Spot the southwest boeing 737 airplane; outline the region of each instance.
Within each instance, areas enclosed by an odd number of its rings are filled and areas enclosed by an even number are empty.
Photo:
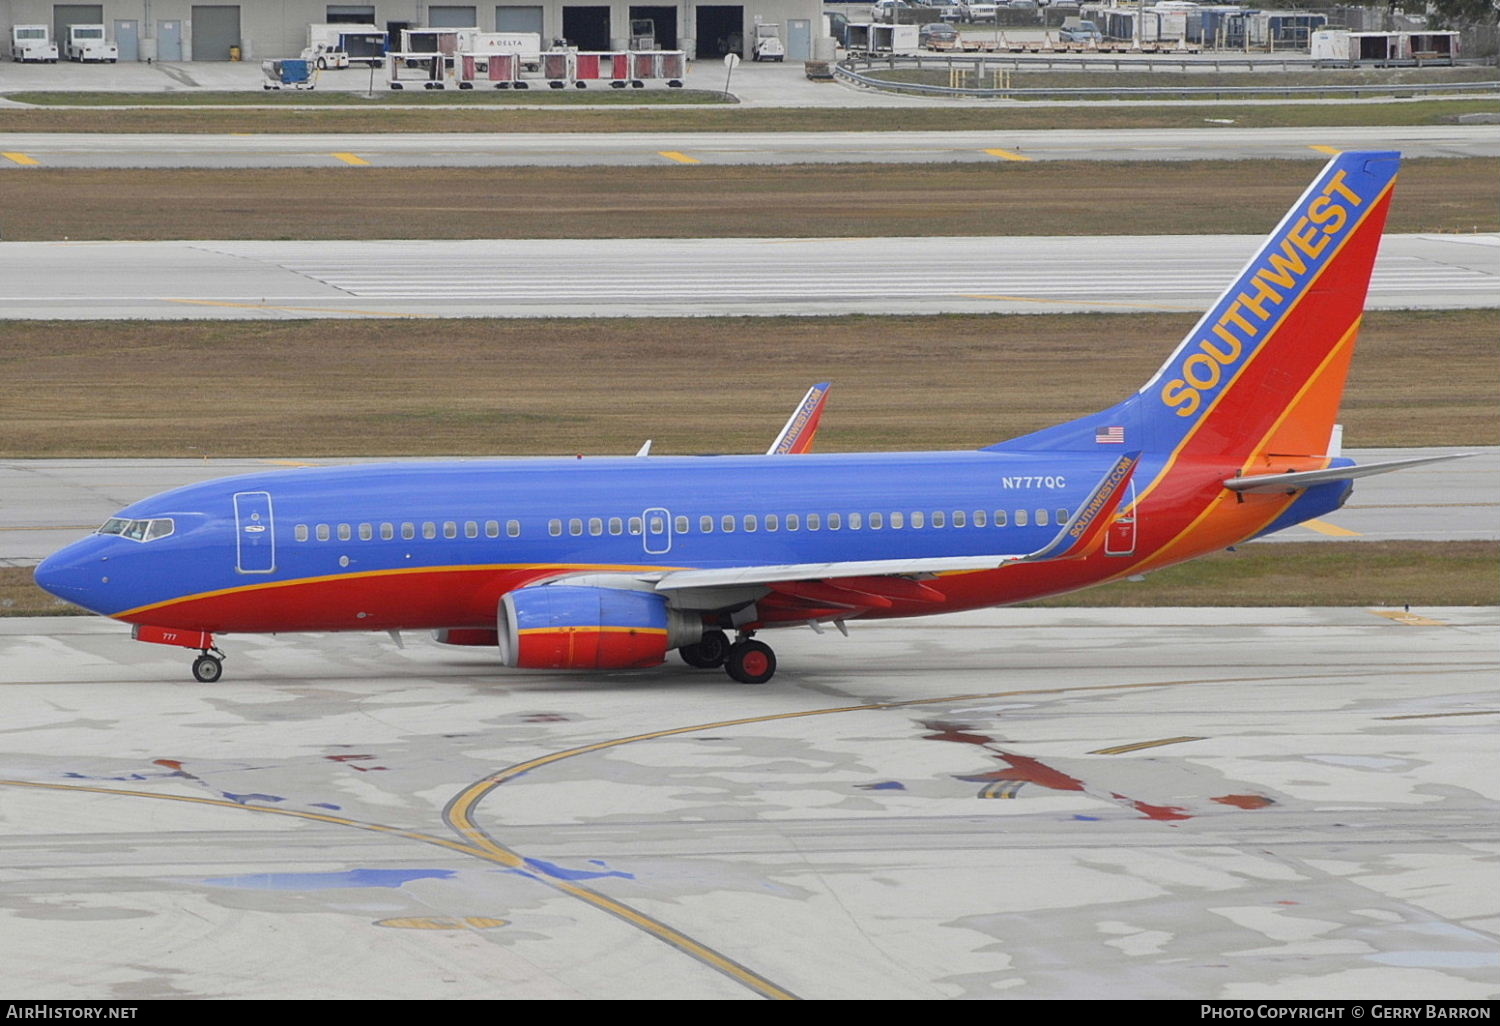
[[[198,650],[195,678],[214,682],[223,670],[216,635],[253,632],[431,630],[445,644],[494,646],[505,666],[585,670],[654,667],[674,649],[693,667],[724,667],[737,682],[764,683],[776,672],[775,655],[756,635],[772,628],[920,615],[1017,603],[1153,571],[1324,515],[1344,504],[1356,478],[1427,461],[1418,459],[1359,466],[1339,455],[1335,422],[1399,163],[1394,152],[1350,152],[1330,161],[1235,280],[1144,387],[1105,411],[975,451],[806,454],[827,387],[815,386],[768,454],[754,456],[660,457],[643,448],[635,457],[417,462],[266,472],[184,487],[140,501],[41,564],[35,579],[52,594],[133,626],[136,639]]]

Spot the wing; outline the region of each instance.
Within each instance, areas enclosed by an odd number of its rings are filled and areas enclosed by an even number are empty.
[[[1121,455],[1049,544],[1031,553],[967,555],[770,565],[668,571],[653,580],[657,591],[766,584],[786,594],[817,592],[824,595],[823,587],[845,591],[864,591],[887,599],[920,597],[922,593],[909,588],[909,577],[953,572],[996,569],[1009,564],[1082,558],[1098,548],[1113,517],[1128,492],[1127,485],[1140,461],[1140,452]]]

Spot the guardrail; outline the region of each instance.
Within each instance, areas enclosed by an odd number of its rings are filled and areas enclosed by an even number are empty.
[[[1170,96],[1184,99],[1259,96],[1307,97],[1328,96],[1403,96],[1500,92],[1500,80],[1468,82],[1373,85],[1338,85],[1282,86],[1265,84],[1250,86],[1191,86],[1177,85],[1117,87],[954,87],[890,81],[861,73],[878,67],[885,70],[962,70],[981,79],[991,70],[1035,65],[1039,61],[1007,56],[926,55],[847,59],[834,66],[834,78],[875,90],[924,94],[1008,98],[1138,98]],[[1087,63],[1089,58],[1046,58],[1050,62]],[[1287,63],[1311,68],[1314,62],[1307,60]],[[1257,68],[1282,62],[1257,62]],[[1157,62],[1135,61],[1139,64]]]

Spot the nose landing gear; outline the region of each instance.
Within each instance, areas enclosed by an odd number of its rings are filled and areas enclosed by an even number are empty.
[[[210,650],[205,648],[192,665],[192,671],[196,680],[203,683],[216,683],[222,675],[222,666],[224,655],[220,650],[214,648]]]

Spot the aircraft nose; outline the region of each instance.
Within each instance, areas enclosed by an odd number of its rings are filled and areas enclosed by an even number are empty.
[[[99,568],[102,560],[97,554],[85,551],[85,546],[71,545],[44,559],[34,570],[34,579],[39,586],[56,597],[85,606],[85,599],[92,589],[92,585],[99,581]]]

